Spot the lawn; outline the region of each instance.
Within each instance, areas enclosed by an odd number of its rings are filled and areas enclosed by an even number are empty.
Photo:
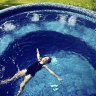
[[[35,3],[40,2],[52,2],[57,3],[68,4],[76,6],[78,6],[88,9],[96,11],[96,0],[0,0],[0,9],[8,7],[9,6],[16,5],[25,4]],[[7,5],[8,5],[8,6],[7,6]]]

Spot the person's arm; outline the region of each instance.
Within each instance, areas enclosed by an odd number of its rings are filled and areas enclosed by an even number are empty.
[[[59,80],[62,80],[62,78],[61,78],[57,75],[50,69],[49,69],[47,65],[43,65],[44,68],[46,69],[54,76]]]
[[[37,58],[39,62],[41,59],[40,54],[38,48],[37,48],[36,52],[37,50]]]

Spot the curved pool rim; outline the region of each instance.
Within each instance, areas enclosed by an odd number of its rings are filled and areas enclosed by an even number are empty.
[[[63,11],[67,11],[72,12],[79,13],[85,16],[87,16],[92,18],[94,18],[92,19],[96,21],[96,12],[86,9],[79,7],[72,6],[70,5],[59,4],[51,3],[53,4],[49,3],[38,3],[34,4],[29,4],[25,5],[27,4],[23,5],[15,6],[11,7],[1,10],[0,14],[0,18],[1,20],[5,18],[6,20],[6,17],[15,16],[13,15],[17,14],[29,11],[40,10],[46,10],[44,9],[49,10],[54,10],[52,11],[56,10],[59,11],[57,10],[61,11],[59,10]],[[14,90],[11,88],[10,87],[11,90],[16,92],[16,90]],[[1,89],[7,89],[5,87]],[[15,85],[14,89],[16,87]],[[15,69],[14,72],[16,71]],[[9,88],[8,85],[7,87]],[[16,93],[11,93],[14,94]]]
[[[14,6],[0,10],[0,19],[5,18],[9,16],[10,16],[14,15],[18,13],[30,11],[39,10],[58,10],[65,11],[69,11],[82,14],[83,15],[84,15],[94,18],[92,19],[96,19],[96,12],[91,10],[80,7],[78,7],[71,5],[64,4],[52,3],[35,3],[31,4],[25,4]]]

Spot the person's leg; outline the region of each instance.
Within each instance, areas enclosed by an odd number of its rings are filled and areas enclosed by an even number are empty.
[[[24,69],[20,71],[19,71],[11,78],[9,78],[5,80],[0,81],[1,84],[4,84],[9,82],[15,79],[16,78],[21,77],[19,76],[24,76],[26,74],[27,70],[28,69]]]
[[[31,74],[28,75],[27,74],[22,82],[21,82],[19,91],[18,92],[17,96],[21,96],[20,95],[26,83],[32,78]]]

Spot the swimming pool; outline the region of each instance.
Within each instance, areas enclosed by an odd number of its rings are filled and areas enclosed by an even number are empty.
[[[41,4],[23,5],[22,5],[5,9],[1,11],[0,16],[0,80],[2,80],[10,77],[14,75],[17,71],[27,67],[35,61],[36,61],[36,48],[39,48],[42,57],[46,55],[52,57],[52,62],[48,66],[57,74],[64,80],[60,81],[59,81],[49,73],[44,68],[35,75],[26,85],[21,95],[22,96],[96,96],[96,41],[96,12],[95,12],[78,7],[76,7],[68,5],[56,4],[45,3]],[[19,88],[20,81],[24,79],[23,78],[19,78],[19,79],[13,81],[9,83],[4,85],[0,85],[0,92],[1,96],[14,96],[16,95]]]

